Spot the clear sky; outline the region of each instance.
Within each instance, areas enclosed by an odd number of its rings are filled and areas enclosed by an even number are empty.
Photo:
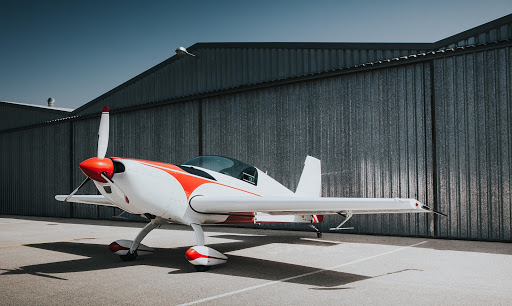
[[[292,1],[266,0],[240,1],[193,1],[43,1],[5,1],[0,2],[0,100],[45,105],[48,97],[53,97],[59,107],[77,108],[157,64],[174,55],[174,50],[179,46],[189,47],[197,42],[433,42],[512,13],[512,0],[482,0],[376,1],[364,0],[350,1],[296,0]]]

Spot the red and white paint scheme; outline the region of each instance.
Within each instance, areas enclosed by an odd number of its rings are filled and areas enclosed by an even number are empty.
[[[393,213],[412,213],[435,212],[415,199],[392,198],[321,198],[321,165],[318,159],[308,156],[296,191],[292,192],[259,169],[235,159],[217,156],[201,156],[188,161],[179,166],[160,162],[115,157],[105,158],[108,146],[109,130],[109,111],[106,105],[102,113],[99,127],[97,156],[84,161],[79,166],[86,177],[83,183],[69,195],[57,195],[55,200],[118,207],[128,212],[144,216],[151,220],[133,240],[119,240],[110,244],[110,249],[124,260],[133,260],[139,255],[151,253],[152,249],[140,243],[151,230],[163,223],[177,223],[191,226],[196,234],[197,245],[190,248],[186,253],[186,258],[200,271],[205,271],[211,266],[227,262],[227,257],[215,250],[205,246],[204,234],[201,225],[208,224],[253,224],[294,222],[307,224],[316,230],[320,238],[322,233],[313,225],[322,221],[324,214],[339,214],[345,217],[344,222],[331,230],[338,230],[354,214]],[[101,195],[76,195],[77,191],[91,179]]]

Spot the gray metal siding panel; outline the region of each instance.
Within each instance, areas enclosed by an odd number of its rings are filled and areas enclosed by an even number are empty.
[[[449,214],[449,218],[441,218],[439,226],[441,237],[490,240],[511,240],[511,199],[510,195],[511,135],[512,135],[510,109],[512,104],[510,88],[511,58],[511,47],[478,53],[435,60],[436,95],[436,136],[438,140],[436,148],[438,173],[438,198],[441,209]]]
[[[203,115],[203,146],[205,154],[215,154],[231,156],[254,164],[292,190],[296,188],[306,154],[314,155],[323,161],[323,196],[366,197],[417,197],[423,202],[432,197],[427,189],[429,179],[427,165],[431,165],[425,144],[429,143],[426,125],[430,124],[430,117],[425,115],[425,103],[431,103],[421,94],[430,88],[429,77],[424,75],[429,65],[420,64],[386,70],[382,70],[283,86],[205,99]],[[407,235],[429,235],[429,216],[387,215],[372,216],[356,216],[352,222],[358,233],[373,233]],[[338,218],[329,216],[321,227],[325,229],[337,225]],[[273,228],[304,229],[299,225],[280,225]]]
[[[440,47],[441,50],[449,48],[462,47],[470,45],[482,45],[490,43],[494,43],[499,41],[503,41],[512,39],[512,23],[508,23],[504,24],[501,24],[491,29],[486,30],[483,32],[475,34],[468,34],[472,36],[465,37],[457,42],[452,42],[446,45]]]
[[[197,57],[183,57],[176,61],[172,62],[124,87],[78,112],[77,115],[99,113],[104,105],[108,105],[113,109],[166,100],[206,92],[257,83],[287,78],[295,76],[332,70],[366,63],[374,60],[367,55],[376,51],[375,60],[389,59],[391,53],[406,55],[420,52],[416,50],[369,50],[365,49],[339,50],[317,48],[305,49],[279,48],[201,48],[196,51]],[[165,75],[163,84],[159,85],[157,80],[161,71]]]
[[[0,201],[0,213],[45,216],[69,217],[70,209],[68,205],[55,201],[54,196],[70,188],[69,179],[65,174],[69,165],[69,144],[60,140],[69,138],[69,123],[60,123],[32,129],[0,134],[0,140],[2,144],[0,163],[2,171]]]
[[[109,148],[106,155],[159,161],[171,163],[180,163],[194,157],[198,152],[198,102],[191,101],[186,103],[173,104],[131,112],[115,114],[111,116],[111,131]],[[94,130],[97,134],[97,125]]]
[[[81,171],[78,165],[83,161],[89,158],[95,157],[97,153],[97,142],[99,122],[99,114],[98,117],[73,122],[73,157],[72,166],[73,168],[68,170],[67,173],[71,173],[73,180],[73,186],[77,186],[85,179],[85,175]],[[99,207],[94,205],[75,203],[73,203],[73,217],[78,218],[92,218],[97,219],[98,217]],[[79,194],[98,194],[97,190],[91,181],[80,190]]]
[[[12,105],[14,104],[0,102],[0,131],[5,130],[17,128],[40,123],[68,116],[69,112],[62,111],[64,112],[59,113],[42,108],[35,107]]]

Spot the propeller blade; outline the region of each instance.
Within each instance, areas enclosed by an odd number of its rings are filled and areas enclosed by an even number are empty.
[[[97,157],[100,158],[104,158],[106,154],[108,146],[109,136],[109,110],[108,106],[104,106],[100,121],[99,129],[98,134],[98,140]]]
[[[92,180],[88,177],[86,177],[86,178],[72,193],[68,195],[64,201],[65,202],[67,202],[71,197],[77,193],[79,189],[83,187],[83,185],[84,185],[90,180]]]

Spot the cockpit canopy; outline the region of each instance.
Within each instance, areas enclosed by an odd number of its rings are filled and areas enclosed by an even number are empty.
[[[238,160],[226,157],[218,156],[200,156],[183,163],[184,166],[194,166],[218,172],[241,180],[254,185],[257,185],[257,169],[253,166],[247,164]]]

